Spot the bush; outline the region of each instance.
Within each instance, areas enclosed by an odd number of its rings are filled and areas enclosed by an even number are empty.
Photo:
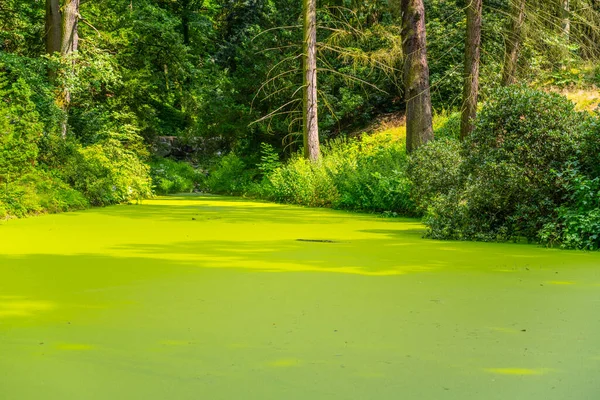
[[[202,177],[201,173],[193,168],[189,163],[183,162],[179,162],[167,158],[154,161],[150,165],[151,169],[150,172],[152,179],[154,191],[158,194],[167,194],[188,192],[192,192],[198,185],[201,181]]]
[[[59,179],[39,170],[32,170],[13,181],[5,183],[0,191],[0,218],[13,217],[22,217],[33,214],[62,212],[87,208],[89,204],[82,194],[71,188]]]
[[[91,205],[101,206],[137,200],[151,196],[151,180],[149,174],[149,167],[142,162],[136,153],[125,148],[117,139],[109,139],[86,147],[76,146],[75,154],[67,160],[63,173],[66,180],[73,187],[82,193],[89,201]]]
[[[560,206],[557,210],[557,216],[555,220],[546,224],[539,233],[540,241],[550,246],[558,245],[563,248],[593,250],[600,250],[600,177],[590,178],[580,174],[576,164],[573,169],[569,171],[563,176],[566,188],[569,194],[564,205]]]
[[[29,100],[32,94],[30,88],[20,79],[11,84],[0,73],[0,182],[6,181],[34,168],[38,154],[37,142],[42,133],[43,126],[38,122],[38,115],[35,111],[35,105]]]
[[[407,161],[402,138],[388,134],[377,134],[370,136],[364,136],[362,140],[335,140],[324,146],[321,160],[316,163],[309,162],[299,155],[292,158],[289,162],[270,173],[262,185],[262,195],[274,201],[320,207],[331,207],[343,209],[370,211],[388,211],[410,216],[416,213],[414,204],[410,197],[411,184],[405,173]]]
[[[569,167],[570,163],[580,152],[588,117],[584,114],[576,112],[572,103],[560,95],[540,92],[525,88],[513,87],[498,90],[480,112],[472,135],[462,143],[460,153],[463,160],[457,174],[438,169],[439,173],[430,178],[418,177],[418,182],[432,181],[431,187],[423,186],[423,192],[415,192],[418,199],[434,199],[427,212],[425,222],[429,229],[429,236],[444,239],[487,240],[506,240],[524,237],[530,240],[537,240],[539,231],[556,216],[556,210],[564,201],[567,191],[559,176]],[[430,151],[426,145],[422,151]]]
[[[315,164],[305,159],[300,155],[296,155],[284,165],[269,174],[264,184],[267,185],[265,192],[268,199],[279,202],[303,205],[317,207],[331,207],[337,200],[339,195],[332,178],[322,164]]]
[[[255,175],[254,171],[246,169],[246,163],[234,153],[230,153],[222,158],[213,170],[209,174],[204,183],[207,190],[212,193],[227,194],[241,194],[249,187]]]
[[[460,170],[463,161],[460,151],[460,144],[458,141],[446,139],[441,139],[432,141],[421,147],[411,155],[407,171],[409,177],[413,184],[412,189],[411,196],[420,212],[425,212],[432,203],[435,198],[441,195],[448,195],[453,188],[461,181]]]

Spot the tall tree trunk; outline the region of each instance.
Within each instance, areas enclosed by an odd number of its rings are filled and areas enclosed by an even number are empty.
[[[317,76],[316,53],[316,0],[303,0],[304,33],[303,46],[303,126],[304,148],[304,157],[312,161],[316,161],[320,157],[318,125],[317,100]]]
[[[425,13],[423,0],[401,0],[402,20],[402,46],[405,57],[404,72],[404,77],[406,104],[406,147],[408,152],[412,152],[420,146],[433,139],[432,116],[431,99],[429,81],[429,72],[426,49]]]
[[[467,7],[467,28],[465,54],[465,63],[462,112],[460,137],[463,139],[471,133],[473,129],[473,121],[476,117],[478,97],[479,85],[480,48],[481,38],[482,16],[482,0],[470,0],[470,4]]]
[[[46,51],[49,55],[55,52],[60,52],[61,48],[62,24],[59,0],[46,0],[45,23],[45,37]]]
[[[510,21],[508,26],[504,64],[503,68],[502,83],[503,87],[516,83],[516,73],[522,38],[521,33],[525,18],[525,12],[526,0],[516,0],[516,3],[511,2],[510,7]]]
[[[79,12],[79,0],[65,0],[63,11],[62,34],[61,49],[61,53],[64,57],[78,50],[78,23],[80,15]]]
[[[61,56],[67,57],[78,50],[78,43],[79,39],[78,32],[78,22],[80,17],[79,10],[79,6],[80,0],[65,0],[62,15],[62,25]],[[68,110],[71,102],[71,93],[67,87],[63,87],[62,96],[60,103],[62,109],[68,114]],[[68,118],[65,118],[61,124],[61,133],[64,139],[67,133]],[[66,68],[73,68],[71,66]]]

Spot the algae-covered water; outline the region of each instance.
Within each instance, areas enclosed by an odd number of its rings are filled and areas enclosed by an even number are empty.
[[[5,222],[0,225],[0,400],[133,399],[483,399],[571,400],[600,398],[600,254],[542,249],[527,245],[441,242],[421,239],[422,226],[416,221],[244,201],[232,198],[187,196],[156,199],[137,206],[122,206]]]

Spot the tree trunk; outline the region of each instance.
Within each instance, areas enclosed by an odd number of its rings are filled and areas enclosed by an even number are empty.
[[[503,69],[502,84],[504,86],[513,85],[516,81],[516,73],[520,49],[522,39],[521,36],[522,28],[525,18],[525,12],[526,0],[517,0],[517,3],[511,3],[510,18],[507,35],[505,57]]]
[[[79,6],[80,0],[65,0],[62,15],[62,27],[61,56],[66,57],[77,51],[79,38],[78,33],[78,22],[80,17],[79,10]],[[69,89],[63,86],[62,97],[60,100],[60,104],[66,115],[68,115],[68,111],[71,100],[71,95]],[[63,138],[66,138],[68,123],[68,117],[65,117],[61,124],[61,133]]]
[[[420,146],[433,139],[432,114],[429,80],[429,72],[426,49],[425,13],[423,0],[401,0],[402,20],[402,46],[405,57],[404,72],[404,79],[406,103],[406,147],[408,152],[412,152]]]
[[[317,99],[317,77],[316,54],[316,0],[304,0],[303,6],[304,26],[303,53],[303,122],[304,154],[305,158],[314,161],[318,160],[320,156],[318,126]]]
[[[478,97],[479,85],[480,46],[481,40],[482,14],[482,0],[470,0],[470,4],[467,7],[467,28],[465,54],[465,70],[461,124],[461,140],[466,137],[473,131],[473,121],[476,117]]]
[[[65,56],[77,51],[79,38],[78,35],[79,7],[79,0],[66,0],[63,9],[62,35],[61,48],[61,54]]]
[[[61,48],[62,24],[59,0],[46,0],[45,27],[45,37],[46,51],[49,55],[55,52],[60,52]]]
[[[561,0],[561,25],[563,34],[567,40],[569,40],[570,34],[570,0]]]

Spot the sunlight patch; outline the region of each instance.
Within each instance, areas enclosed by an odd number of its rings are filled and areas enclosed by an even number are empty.
[[[54,309],[55,307],[54,303],[43,301],[22,300],[18,301],[0,301],[0,318],[5,317],[25,317],[32,316],[41,311],[48,311]]]
[[[515,375],[522,376],[543,375],[549,372],[551,369],[544,368],[538,369],[516,368],[486,368],[484,371],[496,374],[505,375]]]
[[[545,283],[553,285],[573,285],[577,283],[573,281],[548,281]]]

